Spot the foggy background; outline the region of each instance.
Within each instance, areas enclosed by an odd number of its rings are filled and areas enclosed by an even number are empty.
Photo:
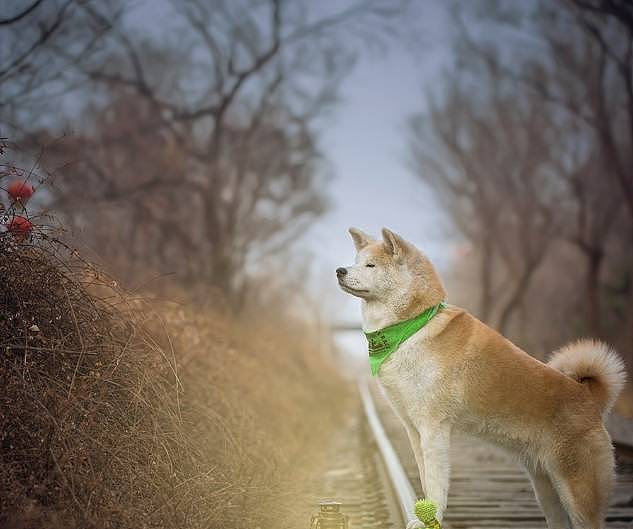
[[[0,376],[2,384],[0,423],[0,524],[4,527],[88,528],[123,527],[253,527],[287,529],[305,526],[332,471],[377,506],[374,483],[349,465],[356,456],[375,460],[353,380],[369,374],[358,300],[338,290],[334,269],[355,259],[348,229],[352,225],[376,236],[386,226],[421,248],[437,266],[452,304],[460,305],[541,361],[562,344],[585,336],[612,344],[633,371],[633,4],[620,0],[5,0],[0,11]],[[633,386],[628,383],[610,416],[625,441],[633,412]]]
[[[276,306],[325,328],[324,322],[359,322],[358,302],[337,290],[333,269],[354,259],[347,228],[353,225],[375,235],[385,225],[421,247],[438,267],[449,290],[449,301],[462,305],[539,357],[566,340],[586,334],[606,338],[629,358],[633,347],[633,302],[631,244],[633,220],[631,50],[632,14],[628,4],[615,0],[427,2],[285,2],[281,1],[87,2],[52,0],[29,4],[11,1],[2,21],[2,136],[18,146],[13,155],[38,169],[27,177],[40,183],[41,224],[60,223],[74,242],[129,287],[226,307],[237,314]]]

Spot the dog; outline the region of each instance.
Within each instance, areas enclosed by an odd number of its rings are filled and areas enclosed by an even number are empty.
[[[394,409],[403,423],[412,446],[425,496],[437,504],[437,518],[441,523],[447,504],[450,466],[449,453],[451,433],[457,430],[478,436],[510,452],[524,465],[550,529],[589,529],[602,529],[614,478],[614,456],[610,437],[603,422],[624,386],[625,374],[623,361],[604,343],[587,339],[568,345],[553,354],[547,364],[536,359],[461,308],[443,304],[446,293],[438,274],[427,257],[410,243],[388,229],[382,229],[383,240],[376,240],[358,229],[349,228],[358,255],[353,266],[337,268],[336,273],[341,290],[362,299],[363,329],[367,334],[411,319],[433,306],[440,309],[424,326],[401,343],[379,368],[378,378]],[[407,528],[424,527],[417,522],[411,522]]]

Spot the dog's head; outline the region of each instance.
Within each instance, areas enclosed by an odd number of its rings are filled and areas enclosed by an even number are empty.
[[[357,251],[355,265],[337,268],[336,272],[339,284],[344,291],[368,301],[377,301],[387,305],[394,304],[412,306],[437,304],[445,298],[445,290],[432,264],[418,249],[395,233],[385,228],[382,230],[383,240],[376,240],[358,229],[350,228],[350,233]]]

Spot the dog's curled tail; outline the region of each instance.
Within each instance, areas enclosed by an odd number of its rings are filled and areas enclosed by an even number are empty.
[[[625,384],[626,376],[624,363],[615,351],[605,343],[589,339],[585,339],[567,345],[555,352],[547,364],[582,384],[586,384],[592,396],[599,406],[604,418],[609,413]]]

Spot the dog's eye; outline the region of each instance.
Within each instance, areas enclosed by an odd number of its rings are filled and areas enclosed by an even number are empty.
[[[369,267],[371,268],[375,267],[375,265],[371,263],[369,263],[364,266]]]

